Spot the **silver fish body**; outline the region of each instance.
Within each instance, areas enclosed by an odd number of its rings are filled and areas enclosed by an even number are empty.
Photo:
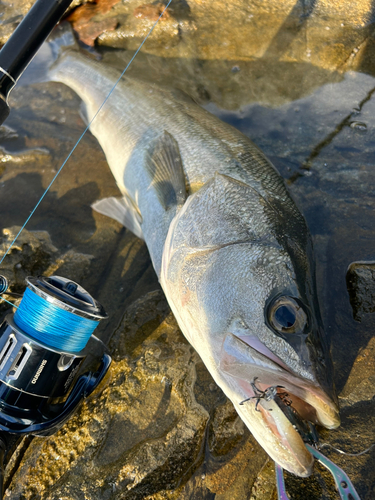
[[[95,206],[97,210],[117,218],[146,242],[155,269],[168,301],[185,336],[198,352],[216,382],[231,400],[244,422],[269,455],[284,468],[299,476],[310,475],[314,458],[307,450],[300,435],[273,400],[257,399],[252,382],[255,378],[260,391],[274,385],[282,385],[302,418],[332,429],[340,424],[332,387],[332,366],[321,323],[315,287],[311,241],[304,219],[286,190],[283,180],[263,154],[247,137],[201,108],[182,92],[164,88],[124,77],[90,127],[102,147],[122,195],[121,199],[100,200]],[[80,96],[85,105],[86,118],[90,121],[118,79],[119,73],[72,50],[66,52],[51,70],[50,79],[66,84]],[[246,403],[239,402],[254,397]]]

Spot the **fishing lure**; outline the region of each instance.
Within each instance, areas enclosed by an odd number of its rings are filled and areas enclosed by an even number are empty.
[[[255,408],[258,412],[258,406],[261,400],[269,401],[274,400],[301,436],[307,448],[316,459],[329,470],[333,477],[341,499],[344,500],[361,500],[349,478],[345,472],[321,453],[317,448],[319,439],[316,429],[311,423],[307,423],[301,418],[296,409],[292,407],[292,403],[287,392],[277,391],[285,387],[278,385],[269,387],[264,390],[259,389],[256,385],[257,376],[251,384],[255,395],[240,402],[241,405],[255,398],[256,402]],[[275,462],[277,493],[278,491],[278,500],[290,500],[286,491],[282,467]]]
[[[257,376],[256,376],[251,384],[255,395],[240,402],[239,404],[242,405],[246,402],[255,399],[256,401],[255,410],[258,411],[258,406],[261,400],[269,401],[274,400],[297,431],[298,431],[304,441],[313,445],[316,445],[318,441],[318,436],[315,427],[309,422],[305,422],[300,416],[297,411],[292,405],[292,401],[287,392],[278,390],[279,389],[285,389],[284,386],[278,385],[271,386],[263,390],[259,389],[256,385]],[[272,409],[267,410],[272,412]]]
[[[242,405],[246,402],[252,399],[256,399],[256,403],[255,408],[256,411],[261,411],[258,408],[259,402],[263,399],[266,401],[274,400],[277,397],[282,397],[277,391],[278,388],[285,388],[279,385],[271,386],[264,390],[264,391],[256,387],[256,380],[258,380],[258,377],[255,377],[251,383],[255,396],[250,397],[240,402],[239,404]],[[282,393],[285,394],[287,397],[287,393]]]
[[[293,407],[291,401],[285,402],[281,396],[276,394],[275,399],[278,405],[300,434],[307,448],[314,457],[324,466],[329,470],[333,477],[341,499],[344,500],[361,500],[349,478],[345,472],[321,453],[317,448],[319,447],[318,441],[319,439],[315,427],[310,423],[306,424],[299,415],[297,411]],[[275,463],[276,471],[276,481],[279,500],[289,500],[285,487],[283,470],[279,465]]]

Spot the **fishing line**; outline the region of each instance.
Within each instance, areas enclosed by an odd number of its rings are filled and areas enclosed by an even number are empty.
[[[0,295],[0,299],[7,303],[13,307],[15,307],[17,309],[19,308],[14,304],[10,302],[1,296]]]
[[[319,445],[319,448],[328,447],[334,450],[339,453],[344,455],[356,457],[356,456],[360,456],[364,454],[369,452],[374,446],[375,448],[375,444],[373,444],[368,448],[363,451],[356,453],[352,453],[346,452],[337,448],[332,445],[328,443],[323,443]]]
[[[77,315],[75,309],[66,310],[66,305],[56,300],[52,303],[36,293],[31,288],[26,288],[23,298],[14,316],[14,321],[17,327],[36,340],[53,348],[75,352],[81,351],[86,345],[92,334],[100,321]]]
[[[33,215],[56,179],[67,162],[70,158],[77,147],[97,116],[104,106],[112,94],[118,84],[144,44],[151,34],[166,10],[169,6],[172,1],[173,0],[169,0],[167,4],[162,12],[151,28],[149,32],[144,39],[128,63],[118,79],[115,83],[105,99],[96,112],[91,120],[88,124],[76,143],[68,155],[55,175],[50,183],[33,209],[23,225],[10,245],[6,252],[3,256],[0,261],[0,266],[4,259]],[[5,300],[1,296],[0,299]]]

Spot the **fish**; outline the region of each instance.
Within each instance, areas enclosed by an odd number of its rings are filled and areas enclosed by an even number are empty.
[[[50,40],[51,50],[59,55],[49,70],[49,80],[65,84],[76,92],[83,102],[83,115],[103,150],[121,195],[97,201],[93,206],[95,210],[117,220],[146,243],[154,268],[167,300],[183,334],[198,353],[214,380],[233,404],[239,416],[258,442],[276,463],[297,476],[306,477],[312,473],[314,458],[305,445],[303,435],[280,403],[285,393],[297,419],[334,430],[340,423],[339,410],[334,388],[332,362],[319,308],[316,286],[312,240],[305,221],[276,169],[256,145],[238,130],[208,112],[182,91],[127,77],[119,78],[120,72],[79,52],[64,31]],[[92,122],[99,108],[110,93],[108,100]],[[274,397],[260,397],[272,393]]]

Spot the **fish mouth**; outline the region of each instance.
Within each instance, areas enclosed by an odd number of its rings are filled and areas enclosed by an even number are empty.
[[[298,476],[305,477],[311,475],[314,459],[304,444],[308,439],[302,428],[309,429],[309,423],[323,426],[332,430],[341,424],[337,405],[319,385],[296,375],[286,368],[233,334],[228,334],[224,340],[221,353],[220,368],[232,390],[232,400],[237,411],[256,439],[267,452],[281,467]],[[238,401],[234,400],[233,394],[238,394]]]

